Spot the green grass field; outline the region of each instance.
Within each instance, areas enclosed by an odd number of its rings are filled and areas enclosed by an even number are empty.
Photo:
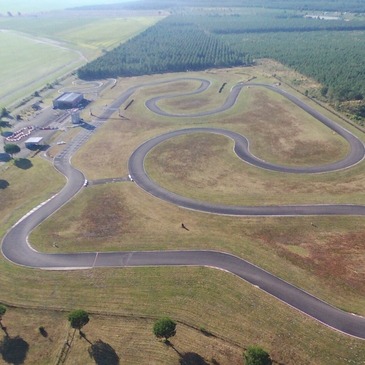
[[[221,271],[205,268],[162,268],[100,269],[53,272],[18,267],[0,258],[0,301],[29,309],[9,308],[3,320],[12,337],[19,335],[30,344],[25,364],[54,364],[68,332],[66,316],[71,309],[82,308],[91,312],[91,322],[83,329],[92,344],[99,339],[108,344],[120,356],[120,363],[133,364],[179,365],[188,352],[210,365],[244,364],[241,355],[246,346],[257,344],[269,351],[276,364],[295,365],[361,364],[365,359],[364,342],[333,331],[233,276]],[[248,260],[340,308],[364,315],[364,226],[362,217],[246,218],[223,217],[184,210],[153,198],[130,182],[88,187],[36,229],[29,239],[37,249],[50,252],[119,250],[212,249],[230,252]],[[240,113],[252,114],[251,105],[264,95],[253,93],[231,111],[221,116],[199,120],[184,118],[180,120],[156,117],[146,110],[143,103],[148,95],[172,91],[174,85],[139,90],[134,105],[125,112],[129,120],[114,117],[99,130],[73,159],[73,163],[82,169],[89,179],[128,175],[127,161],[134,148],[147,139],[169,130],[196,125],[218,125],[251,134],[249,138],[265,141],[270,137],[264,128],[255,128],[260,123],[259,118],[244,126]],[[200,170],[200,194],[205,189],[207,199],[238,199],[240,195],[251,195],[251,200],[263,205],[270,194],[264,190],[275,189],[274,199],[293,199],[310,182],[290,181],[291,190],[280,180],[268,174],[258,173],[245,186],[232,184],[225,189],[229,181],[215,177],[240,164],[232,153],[230,143],[219,136],[208,137],[192,136],[195,154],[206,149],[205,162],[197,166],[181,156],[193,147],[184,137],[159,146],[150,157],[147,166],[151,174],[156,168],[169,175],[165,180],[155,176],[162,184],[172,183],[174,178],[187,183],[191,178],[197,183]],[[2,234],[31,207],[48,198],[63,185],[64,179],[54,171],[49,163],[36,157],[30,170],[20,170],[12,166],[1,173],[1,179],[8,181],[9,186],[0,190],[0,221]],[[328,160],[334,159],[332,145],[340,146],[339,155],[346,153],[346,145],[307,118],[300,129],[296,124],[296,111],[271,94],[264,94],[267,102],[262,115],[285,114],[281,128],[288,122],[287,141],[276,145],[276,159],[283,162],[287,157],[287,147],[305,146],[314,137],[330,147],[322,156]],[[310,196],[321,199],[321,188],[330,196],[348,199],[362,196],[354,187],[362,185],[363,163],[333,178],[339,181],[336,192],[330,181],[313,184]],[[179,322],[177,336],[171,340],[178,352],[153,338],[151,327],[155,318],[167,314]],[[119,79],[118,86],[103,94],[93,109],[106,104],[131,85],[177,75]],[[88,353],[89,343],[76,337],[65,364],[94,364]],[[190,74],[211,78],[218,89],[223,81],[234,82],[242,70],[233,69],[227,72]],[[201,100],[225,98],[212,89]],[[257,155],[271,152],[262,141],[256,146]],[[253,170],[248,170],[245,175],[230,171],[235,179],[248,179]],[[38,327],[43,325],[50,334],[47,340],[39,334]],[[186,90],[197,86],[179,82],[177,87]],[[310,153],[302,157],[303,165],[314,160]],[[259,77],[263,69],[243,69]],[[200,333],[200,326],[215,336],[208,337]],[[191,101],[184,99],[184,108],[200,99],[196,97]],[[181,229],[181,221],[189,227],[189,232]]]
[[[49,82],[53,82],[55,78],[62,75],[66,72],[71,70],[84,62],[76,51],[59,46],[55,44],[48,44],[39,40],[33,39],[23,35],[11,32],[0,32],[0,41],[3,47],[0,57],[1,66],[0,75],[2,82],[2,87],[0,93],[1,105],[6,106],[9,101],[16,100],[28,94],[28,95]]]
[[[74,0],[66,0],[60,1],[50,0],[34,1],[30,2],[26,0],[3,0],[0,4],[0,13],[6,14],[9,11],[16,15],[18,11],[22,13],[33,12],[45,12],[49,11],[75,7],[76,6],[81,6],[97,4],[110,4],[110,0],[77,0],[77,5]]]
[[[3,87],[0,92],[1,106],[6,106],[31,94],[36,90],[64,75],[74,70],[83,64],[131,38],[157,22],[162,17],[154,16],[139,16],[109,17],[105,15],[98,16],[92,15],[85,16],[72,12],[63,12],[44,16],[30,17],[0,18],[0,39],[3,49],[0,55],[0,62],[2,66],[0,73]]]

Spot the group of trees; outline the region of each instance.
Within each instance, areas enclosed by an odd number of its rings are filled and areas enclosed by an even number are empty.
[[[169,72],[178,72],[190,70],[202,70],[207,68],[246,65],[251,64],[251,57],[242,50],[232,48],[224,41],[200,28],[199,25],[172,17],[168,17],[131,40],[79,69],[78,76],[83,79],[93,79],[110,77],[127,76]]]
[[[169,339],[174,336],[175,336],[177,323],[168,317],[164,317],[159,319],[154,323],[153,330],[154,335],[158,338],[163,338],[165,343],[169,343]],[[272,361],[269,354],[259,346],[251,346],[245,351],[244,355],[245,365],[271,365]],[[80,334],[82,333],[81,330],[89,321],[89,316],[87,312],[81,309],[75,310],[69,313],[68,319],[72,328],[79,330]],[[0,322],[1,320],[1,310],[2,306],[0,304]]]
[[[363,60],[365,59],[365,21],[356,20],[352,21],[328,21],[316,19],[305,19],[294,12],[287,11],[283,12],[259,9],[254,15],[236,11],[222,16],[214,12],[200,11],[198,16],[191,12],[187,15],[174,15],[170,16],[129,41],[79,69],[78,74],[80,78],[89,79],[171,72],[191,71],[212,68],[251,65],[254,58],[272,58],[322,83],[326,92],[322,94],[332,101],[361,100],[365,98],[365,69]]]
[[[149,0],[145,1],[141,0],[139,1],[133,1],[115,4],[111,4],[95,5],[80,7],[77,9],[94,10],[112,10],[131,9],[135,10],[158,9],[169,9],[173,10],[177,8],[186,7],[198,7],[196,8],[207,7],[211,8],[216,7],[220,8],[223,6],[233,8],[247,7],[262,8],[283,9],[306,10],[334,11],[349,12],[365,12],[365,5],[363,0],[276,0],[225,0],[223,4],[221,0]]]
[[[175,336],[177,323],[167,316],[156,320],[153,327],[153,334],[158,338],[163,338],[165,343],[169,343],[169,338]],[[245,365],[271,365],[272,363],[270,355],[259,346],[251,346],[245,351],[244,355]],[[80,335],[85,336],[81,331],[81,330],[90,320],[88,312],[82,309],[78,309],[70,312],[68,315],[68,321],[70,322],[70,326],[76,330],[79,330]],[[6,306],[0,303],[0,327],[7,333],[5,328],[2,323],[2,318],[5,314],[7,310]],[[46,333],[44,327],[40,327],[40,330]]]
[[[197,15],[193,17],[189,15],[189,19],[194,19],[195,22],[199,22],[204,28],[215,34],[239,34],[254,33],[287,32],[305,32],[322,31],[326,30],[331,31],[348,31],[365,30],[365,22],[360,20],[354,21],[347,21],[343,19],[328,21],[316,18],[305,17],[303,13],[268,11],[263,11],[259,10],[253,14],[236,12],[234,13],[221,15],[218,13],[213,13],[206,16],[201,16]]]
[[[243,36],[235,34],[222,36],[234,47],[245,49],[258,58],[272,58],[318,81],[323,85],[323,96],[327,97],[332,101],[361,100],[365,98],[365,69],[363,60],[365,59],[365,31],[357,32],[337,32],[321,31],[306,33],[305,38],[301,32],[279,33],[251,33]]]

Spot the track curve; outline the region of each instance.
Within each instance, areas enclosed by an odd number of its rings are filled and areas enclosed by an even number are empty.
[[[344,312],[242,259],[223,252],[195,250],[191,251],[89,252],[73,254],[46,254],[35,251],[28,242],[28,237],[31,231],[76,195],[84,184],[84,175],[70,164],[71,155],[89,138],[92,131],[83,131],[54,161],[54,167],[68,179],[65,187],[56,195],[27,214],[8,231],[2,242],[2,253],[9,261],[23,266],[46,269],[71,269],[101,267],[177,266],[202,266],[211,267],[227,271],[247,281],[289,305],[334,329],[358,338],[365,339],[365,318]],[[173,135],[167,134],[155,138],[140,146],[130,158],[129,167],[133,178],[145,190],[172,203],[188,208],[219,214],[244,215],[267,215],[278,216],[282,215],[335,214],[352,214],[365,215],[365,206],[342,205],[265,207],[230,207],[197,202],[169,193],[164,198],[163,189],[155,192],[156,185],[152,184],[143,168],[144,157],[153,146]],[[341,166],[322,165],[323,171],[310,171],[308,172],[323,172],[331,169],[346,168],[360,161],[364,156],[364,146],[356,137],[330,120],[324,120],[329,123],[329,127],[341,135],[350,143],[351,151],[345,159],[339,162]],[[219,133],[235,140],[238,156],[250,159],[246,162],[257,164],[261,161],[249,153],[248,147],[244,148],[246,138],[228,131],[213,129],[203,129],[199,132]],[[102,119],[108,119],[120,105],[126,101],[137,89],[146,86],[162,84],[159,82],[134,86],[124,93],[102,114]],[[221,112],[232,106],[236,101],[239,93],[232,92],[225,103],[210,113]],[[196,133],[198,129],[175,131],[171,133]],[[194,93],[204,91],[208,82],[201,85]],[[242,86],[238,85],[236,90],[242,90]],[[156,105],[156,97],[154,102],[146,105]],[[308,171],[289,171],[299,173]],[[265,168],[274,166],[259,166]]]

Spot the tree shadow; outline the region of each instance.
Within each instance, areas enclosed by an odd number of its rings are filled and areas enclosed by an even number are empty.
[[[34,165],[32,163],[29,159],[23,158],[19,158],[14,161],[14,165],[19,168],[25,170],[30,168]]]
[[[201,328],[200,330],[202,334],[203,334],[208,337],[217,337],[209,331],[204,328]]]
[[[96,364],[99,365],[119,365],[119,357],[111,345],[108,344],[99,339],[95,343],[91,345],[88,351],[91,358],[93,358]]]
[[[7,162],[11,160],[11,156],[9,154],[5,153],[0,153],[0,161],[3,162]]]
[[[204,359],[203,357],[196,353],[192,352],[189,352],[182,354],[180,359],[179,361],[180,365],[209,365]]]
[[[9,337],[9,335],[7,331],[7,327],[2,324],[2,322],[0,322],[1,331],[2,329],[3,331],[4,332],[6,337]]]
[[[27,148],[28,150],[36,152],[37,151],[46,151],[50,146],[46,144],[39,145],[33,144],[35,145],[31,145],[27,146]]]
[[[13,338],[5,336],[0,344],[0,352],[4,361],[9,364],[18,365],[24,364],[29,348],[29,344],[25,340],[18,336]]]
[[[8,181],[0,179],[0,189],[6,189],[9,185]]]
[[[48,337],[48,333],[44,327],[42,325],[40,328],[39,326],[39,331],[42,336],[46,338]]]
[[[0,128],[10,128],[11,126],[10,122],[9,121],[1,120],[0,121]]]

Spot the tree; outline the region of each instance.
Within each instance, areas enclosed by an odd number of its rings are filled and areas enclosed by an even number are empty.
[[[81,334],[81,328],[89,322],[89,316],[87,312],[81,309],[78,310],[75,310],[70,313],[69,314],[68,319],[72,328],[77,329],[78,329]]]
[[[11,155],[12,158],[14,154],[19,153],[21,149],[20,148],[18,145],[14,144],[6,144],[5,143],[4,148],[5,153],[7,153]]]
[[[0,114],[0,118],[9,116],[9,112],[4,106],[1,110]]]
[[[175,322],[171,319],[167,317],[164,317],[155,322],[153,329],[153,332],[157,338],[165,338],[165,342],[167,342],[169,338],[174,336],[176,333],[176,322]]]
[[[259,346],[249,346],[244,355],[245,361],[245,365],[271,365],[272,361],[269,354]]]

